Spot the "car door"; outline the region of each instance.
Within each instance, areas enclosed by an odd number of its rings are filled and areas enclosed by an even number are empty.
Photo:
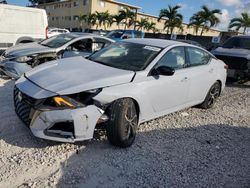
[[[175,73],[171,76],[161,76],[163,75],[155,76],[148,76],[147,84],[146,88],[146,92],[154,109],[156,113],[168,112],[172,112],[181,108],[186,105],[189,85],[188,74],[185,68],[186,62],[185,52],[184,47],[175,47],[164,54],[153,69],[154,69],[160,66],[166,66],[171,67],[175,69]]]
[[[87,39],[85,39],[79,40],[68,46],[63,54],[63,58],[78,56],[82,56],[85,57],[90,55],[93,51],[92,49],[93,45],[93,40],[89,38]]]
[[[188,95],[188,100],[190,103],[195,102],[203,101],[210,87],[212,86],[214,78],[215,78],[216,70],[214,70],[213,65],[210,63],[211,59],[211,55],[209,54],[205,51],[198,48],[192,47],[186,47],[186,52],[188,59],[188,68],[186,68],[192,72],[193,73],[189,75],[190,81],[190,87]]]

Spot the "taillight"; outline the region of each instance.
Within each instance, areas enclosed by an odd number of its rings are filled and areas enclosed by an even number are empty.
[[[227,70],[229,67],[226,63],[224,66],[224,70],[225,68]]]
[[[48,25],[45,30],[45,36],[47,40],[48,37]]]

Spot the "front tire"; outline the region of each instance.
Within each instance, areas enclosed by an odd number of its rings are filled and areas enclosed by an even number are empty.
[[[203,103],[199,106],[204,109],[208,109],[213,107],[217,99],[220,95],[221,87],[220,83],[217,80],[212,86],[207,94],[205,99]]]
[[[107,123],[106,132],[107,130],[107,137],[109,141],[112,145],[125,148],[126,147],[128,147],[132,145],[135,139],[138,123],[138,115],[135,104],[132,99],[128,98],[124,98],[126,99],[120,99],[112,103],[108,110],[109,120]]]

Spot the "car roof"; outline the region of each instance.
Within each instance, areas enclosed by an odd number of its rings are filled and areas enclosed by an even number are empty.
[[[133,39],[126,39],[123,41],[129,42],[141,44],[145,45],[149,45],[162,48],[165,48],[169,46],[179,44],[184,44],[181,42],[170,40],[161,39],[145,38],[135,38]]]

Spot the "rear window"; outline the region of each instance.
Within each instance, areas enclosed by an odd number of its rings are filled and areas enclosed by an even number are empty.
[[[242,38],[238,37],[234,37],[229,39],[224,43],[223,48],[237,48],[250,49],[250,38],[245,38],[247,37]]]

